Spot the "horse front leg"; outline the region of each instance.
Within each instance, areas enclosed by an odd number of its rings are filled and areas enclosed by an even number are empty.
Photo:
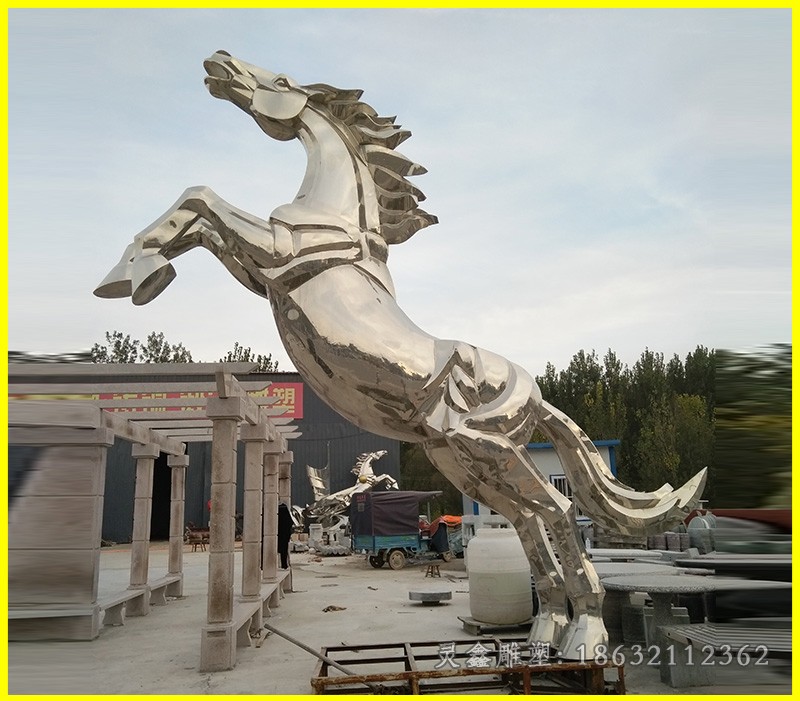
[[[260,296],[267,296],[266,280],[261,269],[270,266],[274,238],[269,223],[234,207],[221,198],[209,188],[201,186],[187,189],[166,213],[134,237],[134,241],[125,250],[121,259],[95,290],[95,296],[108,298],[131,297],[134,304],[141,305],[148,303],[164,290],[176,276],[171,260],[196,247],[202,247],[212,252],[241,283]]]

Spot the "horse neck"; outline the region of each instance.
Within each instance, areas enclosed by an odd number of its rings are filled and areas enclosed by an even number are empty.
[[[361,229],[377,229],[379,222],[377,198],[371,175],[368,169],[356,152],[356,148],[350,143],[344,126],[336,124],[313,108],[307,108],[301,116],[302,126],[297,135],[307,152],[308,164],[304,179],[295,199],[296,203],[324,211],[329,211],[352,222]]]

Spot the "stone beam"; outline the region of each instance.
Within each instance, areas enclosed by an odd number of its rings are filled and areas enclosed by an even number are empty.
[[[139,426],[134,422],[116,416],[110,412],[104,412],[105,423],[116,435],[133,443],[144,444],[155,443],[160,447],[161,451],[173,455],[181,455],[185,453],[186,446],[182,443]]]

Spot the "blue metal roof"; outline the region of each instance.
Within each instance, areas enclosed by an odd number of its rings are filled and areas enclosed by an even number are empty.
[[[605,440],[600,440],[592,441],[593,445],[597,447],[611,447],[620,445],[621,441],[618,439],[607,439]],[[546,442],[536,442],[534,443],[528,443],[526,447],[529,449],[554,449],[552,443]]]

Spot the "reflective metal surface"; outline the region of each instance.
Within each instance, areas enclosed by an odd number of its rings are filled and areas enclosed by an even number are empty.
[[[511,520],[520,534],[534,572],[541,605],[530,639],[553,641],[564,658],[580,658],[608,639],[601,617],[603,590],[585,551],[574,516],[577,506],[600,524],[627,533],[658,532],[681,520],[697,502],[704,486],[705,470],[677,491],[667,485],[652,493],[638,493],[615,480],[584,433],[563,414],[543,401],[535,381],[524,369],[493,353],[459,341],[439,339],[416,326],[397,305],[387,262],[388,248],[438,220],[418,207],[425,196],[406,178],[426,172],[394,149],[411,134],[358,99],[362,91],[338,89],[324,84],[304,85],[218,52],[205,61],[208,91],[247,112],[267,135],[279,140],[300,139],[308,153],[308,169],[294,202],[277,207],[266,221],[231,206],[206,187],[189,188],[161,218],[141,232],[94,293],[106,297],[131,296],[135,304],[148,303],[176,276],[170,260],[198,245],[211,250],[237,279],[251,291],[269,298],[285,348],[305,380],[339,413],[366,430],[406,441],[421,442],[436,467],[460,489]],[[553,442],[575,494],[576,506],[558,492],[539,471],[524,447],[537,424]],[[545,528],[552,534],[559,559],[554,556]],[[575,615],[568,619],[566,599],[570,599]]]

